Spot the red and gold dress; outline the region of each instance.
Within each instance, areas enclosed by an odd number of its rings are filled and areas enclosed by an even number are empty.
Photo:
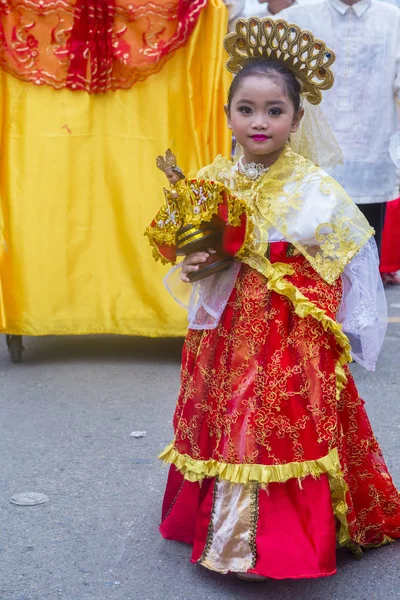
[[[355,312],[351,305],[357,283],[352,275],[364,266],[371,231],[361,214],[338,184],[304,158],[287,149],[267,174],[253,183],[220,157],[198,177],[223,183],[247,202],[250,214],[245,243],[236,256],[242,262],[234,275],[234,283],[214,328],[190,328],[183,349],[181,387],[174,419],[174,441],[160,457],[171,465],[164,501],[160,531],[164,537],[193,544],[192,561],[219,572],[248,572],[274,578],[313,578],[336,573],[336,544],[361,552],[362,548],[384,544],[400,536],[400,498],[390,476],[347,364],[353,356],[364,355],[364,363],[371,361],[371,349],[363,337],[369,323],[372,328],[377,325],[377,302],[371,297],[368,310],[358,296]],[[337,320],[347,297],[343,327]],[[344,330],[351,330],[352,349]],[[217,294],[219,276],[214,275]]]

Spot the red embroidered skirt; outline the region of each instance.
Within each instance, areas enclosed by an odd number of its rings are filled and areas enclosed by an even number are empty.
[[[339,395],[336,370],[340,349],[333,334],[324,330],[322,324],[311,316],[299,318],[288,299],[268,290],[264,277],[244,264],[218,327],[207,331],[188,331],[183,353],[181,389],[174,418],[175,441],[166,460],[172,463],[165,494],[160,531],[164,537],[193,544],[192,560],[219,572],[251,572],[278,579],[327,576],[336,572],[336,541],[360,551],[360,547],[387,543],[389,537],[400,537],[400,497],[391,479],[350,372],[345,366],[347,381]],[[341,280],[328,286],[303,258],[287,256],[288,244],[271,244],[271,261],[289,262],[295,272],[289,279],[304,295],[333,319],[341,302]],[[335,455],[339,466],[334,469]]]

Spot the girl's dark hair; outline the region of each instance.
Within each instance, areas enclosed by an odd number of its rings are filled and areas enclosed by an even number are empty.
[[[287,97],[294,104],[295,114],[300,109],[301,103],[300,95],[301,91],[301,86],[294,73],[277,61],[262,59],[253,59],[238,72],[234,78],[231,84],[228,95],[228,111],[230,112],[232,100],[244,79],[250,76],[265,76],[279,84],[283,83]]]

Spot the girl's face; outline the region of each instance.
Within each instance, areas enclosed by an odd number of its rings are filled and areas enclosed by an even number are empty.
[[[232,130],[238,143],[243,147],[245,161],[262,163],[269,167],[279,156],[291,134],[297,130],[303,114],[302,108],[296,115],[293,104],[286,95],[284,85],[265,76],[249,75],[243,81],[233,97],[230,110],[225,107],[229,126]]]

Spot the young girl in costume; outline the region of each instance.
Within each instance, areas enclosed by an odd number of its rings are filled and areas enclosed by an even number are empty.
[[[230,57],[227,67],[234,75],[226,108],[228,123],[244,152],[236,164],[220,156],[199,172],[198,179],[222,183],[249,208],[242,245],[233,252],[236,260],[228,269],[196,283],[190,310],[190,326],[183,352],[181,388],[174,419],[174,441],[160,457],[171,466],[163,505],[161,531],[163,537],[193,544],[192,561],[221,573],[233,572],[245,578],[311,578],[332,575],[336,570],[335,550],[338,543],[360,553],[363,548],[385,544],[400,536],[400,498],[389,474],[347,364],[353,358],[373,370],[385,330],[385,302],[378,269],[378,259],[371,228],[341,187],[314,163],[331,165],[337,158],[334,142],[321,117],[312,113],[322,97],[321,90],[331,87],[333,52],[309,33],[283,21],[253,19],[237,21],[235,30],[224,42]],[[186,256],[180,276],[185,283],[208,257],[207,251]]]

